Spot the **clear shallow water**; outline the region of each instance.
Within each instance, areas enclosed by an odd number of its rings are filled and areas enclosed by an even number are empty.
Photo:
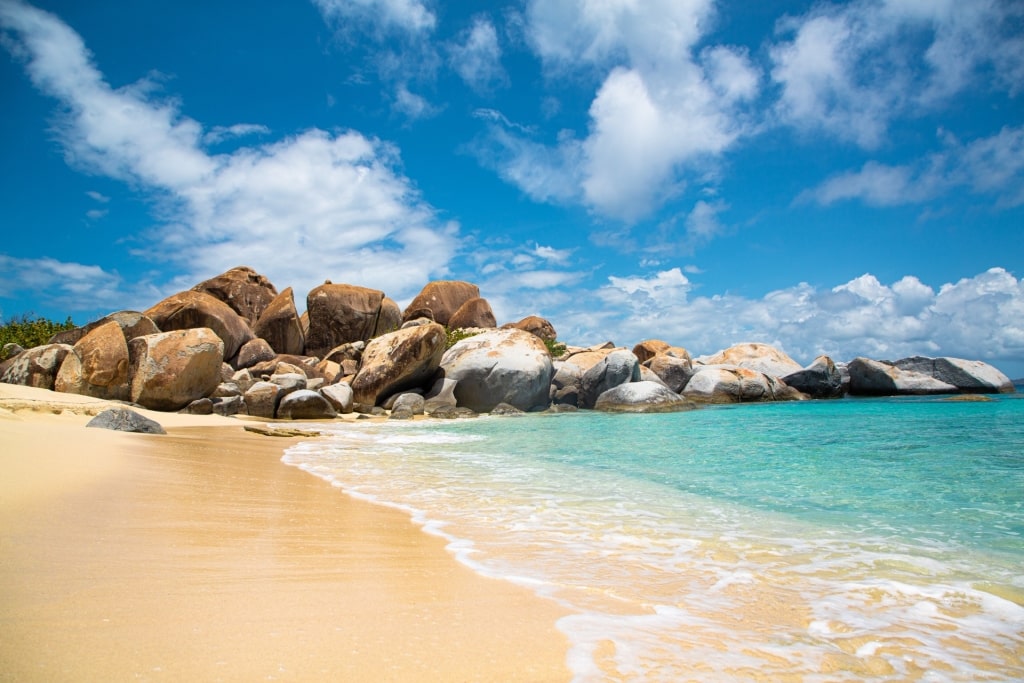
[[[939,402],[933,399],[882,399],[749,405],[664,415],[610,415],[587,413],[448,421],[331,424],[332,438],[292,447],[284,460],[328,480],[353,495],[404,509],[430,532],[446,536],[458,558],[484,574],[518,582],[565,604],[573,613],[558,624],[573,643],[568,662],[578,680],[754,680],[849,681],[870,679],[931,680],[1024,680],[1024,398],[1011,396],[988,403]]]

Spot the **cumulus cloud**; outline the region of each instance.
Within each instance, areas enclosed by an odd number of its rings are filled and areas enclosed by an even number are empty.
[[[937,198],[958,188],[966,188],[976,194],[996,196],[999,205],[1009,207],[1024,204],[1024,127],[1004,127],[998,134],[963,144],[948,135],[942,151],[908,164],[893,166],[870,161],[864,164],[860,170],[841,173],[827,180],[817,187],[802,194],[799,200],[812,200],[824,206],[840,201],[858,199],[872,206],[889,206],[919,203]]]
[[[677,268],[646,276],[612,277],[595,294],[604,305],[592,308],[601,312],[587,317],[569,310],[553,319],[566,322],[588,342],[612,335],[619,344],[631,344],[654,336],[686,347],[696,354],[709,354],[744,340],[776,344],[805,365],[821,353],[843,361],[860,355],[883,359],[894,359],[916,354],[984,359],[998,365],[1005,361],[1017,367],[1024,362],[1024,282],[1002,268],[993,268],[981,274],[934,288],[909,275],[887,285],[869,273],[829,289],[820,289],[804,283],[753,299],[733,295],[693,296],[694,284]]]
[[[102,77],[80,37],[55,16],[19,2],[0,4],[0,22],[8,34],[6,42],[22,57],[35,87],[59,100],[65,113],[56,126],[68,160],[88,170],[124,180],[149,192],[165,222],[138,253],[180,273],[177,282],[194,282],[246,261],[281,287],[294,286],[299,296],[316,284],[311,275],[379,287],[398,297],[417,288],[425,281],[444,274],[457,246],[457,226],[440,222],[399,169],[398,152],[392,146],[354,131],[329,132],[313,129],[272,143],[238,148],[229,154],[210,154],[203,146],[207,132],[200,123],[183,115],[177,103],[156,100],[150,83],[113,88]],[[409,2],[388,4],[391,8],[413,7]]]
[[[783,18],[778,25],[779,40],[770,49],[773,79],[782,91],[775,111],[781,121],[810,132],[823,132],[867,148],[876,148],[885,140],[889,124],[896,116],[918,116],[982,82],[1016,96],[1024,79],[1024,40],[1018,28],[1024,13],[1019,3],[998,0],[966,3],[952,1],[920,2],[912,0],[861,0],[843,4],[818,4],[804,16]],[[993,74],[977,78],[986,69]]]
[[[589,109],[589,125],[585,138],[564,132],[557,141],[538,141],[508,127],[495,125],[490,132],[490,145],[480,149],[482,162],[535,198],[544,201],[578,201],[602,215],[628,222],[638,221],[681,191],[690,175],[700,175],[749,128],[745,109],[758,96],[760,75],[744,51],[721,45],[695,53],[695,48],[714,12],[710,0],[644,2],[572,0],[533,0],[527,4],[526,26],[529,42],[554,77],[569,72],[599,73],[601,82]],[[551,183],[538,183],[538,174],[523,171],[540,168],[543,179],[557,178]],[[557,193],[540,188],[557,187]]]
[[[433,30],[437,22],[436,16],[425,3],[415,0],[312,0],[325,19],[331,22],[356,21],[367,23],[375,26],[382,32],[397,30],[414,34]]]
[[[501,48],[498,41],[498,34],[492,22],[485,17],[476,17],[473,22],[472,26],[460,35],[460,40],[449,47],[451,66],[465,83],[478,92],[486,92],[507,82],[508,77],[501,64]]]

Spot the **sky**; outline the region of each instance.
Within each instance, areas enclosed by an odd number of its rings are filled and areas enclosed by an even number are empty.
[[[309,290],[326,280],[380,289],[404,307],[430,279],[460,279],[477,283],[501,325],[535,313],[552,321],[562,341],[577,345],[662,339],[700,356],[746,340],[774,344],[805,365],[819,355],[892,359],[918,354],[986,360],[1015,378],[1024,374],[1024,4],[1016,0],[859,0],[848,2],[705,0],[315,0],[277,1],[0,0],[0,318],[32,314],[84,323],[118,309],[140,309],[235,266],[250,265],[281,289],[293,286],[300,311]]]

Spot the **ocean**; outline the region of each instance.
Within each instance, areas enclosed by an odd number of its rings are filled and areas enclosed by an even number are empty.
[[[404,510],[427,531],[444,537],[457,558],[483,575],[516,582],[566,606],[572,613],[557,624],[572,643],[567,662],[577,681],[827,681],[910,680],[937,681],[1024,680],[1024,395],[1002,395],[983,403],[909,397],[737,405],[668,414],[640,415],[587,412],[441,421],[327,423],[321,426],[330,437],[291,447],[283,460],[326,479],[350,495]]]

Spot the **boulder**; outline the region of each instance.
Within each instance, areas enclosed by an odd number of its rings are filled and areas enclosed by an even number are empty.
[[[726,403],[795,400],[803,399],[803,395],[789,387],[779,379],[751,369],[734,366],[695,366],[693,375],[682,392],[683,397],[689,400],[710,403]]]
[[[822,355],[815,359],[806,369],[793,373],[782,378],[787,385],[813,398],[819,399],[836,398],[842,397],[844,393],[843,379],[842,374],[831,359],[827,356]]]
[[[318,378],[328,380],[327,376],[318,368],[319,364],[314,357],[310,357],[286,355],[277,355],[272,360],[260,362],[248,368],[253,375],[259,377],[276,374],[291,373],[301,374],[309,379]]]
[[[421,317],[428,317],[443,326],[449,326],[449,321],[458,309],[469,300],[480,296],[479,288],[472,283],[461,281],[433,281],[428,283],[406,308],[401,319],[406,321]]]
[[[329,385],[322,388],[320,392],[331,404],[338,414],[348,414],[353,411],[354,401],[354,394],[350,385],[344,382]]]
[[[272,347],[265,339],[259,338],[255,338],[245,343],[239,350],[235,362],[236,369],[245,369],[250,368],[264,362],[275,360],[277,355]]]
[[[213,415],[213,399],[204,397],[193,401],[179,411],[180,413],[194,415]]]
[[[555,329],[551,323],[547,320],[538,316],[530,315],[517,322],[504,325],[503,328],[513,328],[522,330],[531,333],[545,341],[554,342],[557,338],[557,334]]]
[[[935,358],[916,356],[899,360],[893,364],[899,369],[929,376],[943,383],[954,386],[958,390],[965,393],[1014,393],[1013,383],[1007,376],[997,369],[981,361],[945,357]]]
[[[323,358],[327,352],[339,345],[350,342],[370,339],[376,332],[385,293],[378,290],[343,284],[324,284],[310,291],[307,298],[307,311],[309,318],[309,330],[306,336],[306,353]]]
[[[227,396],[212,399],[212,408],[214,414],[227,417],[246,413],[246,405],[242,396]]]
[[[307,379],[304,374],[296,372],[286,372],[275,374],[270,377],[269,381],[281,388],[280,398],[296,391],[307,389]]]
[[[566,404],[574,406],[578,406],[583,374],[579,366],[571,362],[565,361],[554,361],[553,366],[554,371],[550,389],[550,398],[552,403],[561,405]]]
[[[275,418],[282,391],[281,387],[274,383],[263,381],[257,381],[243,394],[247,412],[251,416],[269,419]]]
[[[373,405],[386,396],[407,389],[423,386],[432,379],[440,364],[446,340],[445,329],[436,323],[403,329],[375,338],[367,343],[357,374],[351,383],[356,402]]]
[[[324,360],[315,365],[314,369],[318,374],[323,376],[323,380],[325,384],[329,384],[333,383],[341,376],[342,370],[342,366],[336,362]]]
[[[85,425],[89,428],[99,428],[127,432],[153,434],[167,434],[159,423],[132,410],[125,408],[112,408],[101,412]]]
[[[712,356],[701,359],[705,365],[730,365],[748,369],[774,377],[780,378],[801,371],[803,368],[785,353],[769,345],[760,343],[742,343],[735,345]]]
[[[408,411],[415,415],[422,415],[425,411],[425,400],[423,396],[415,393],[407,392],[397,396],[391,407],[391,411]]]
[[[644,362],[644,366],[650,370],[672,391],[676,393],[681,393],[693,374],[694,369],[689,358],[683,358],[666,354],[659,354]]]
[[[459,341],[444,353],[440,363],[445,377],[457,381],[454,394],[459,406],[467,407],[477,412],[488,412],[501,402],[508,403],[522,410],[543,409],[550,403],[548,394],[552,375],[552,362],[544,343],[534,335],[517,329],[487,331]]]
[[[251,268],[243,266],[231,269],[217,276],[194,286],[192,290],[209,294],[226,304],[251,325],[257,321],[278,294],[275,288],[268,279]]]
[[[224,343],[214,331],[208,328],[191,328],[136,337],[129,342],[129,372],[130,400],[147,408],[171,411],[178,410],[198,398],[206,397],[219,385],[221,364],[224,353]]]
[[[448,323],[448,327],[452,329],[467,328],[496,328],[496,320],[493,312],[487,300],[478,296],[468,300],[453,313]]]
[[[664,341],[651,339],[643,341],[634,346],[632,350],[633,354],[637,357],[640,363],[644,363],[654,357],[667,351],[671,348],[671,345]]]
[[[525,415],[525,412],[507,403],[500,403],[490,411],[490,415],[501,416],[518,416]]]
[[[695,405],[659,383],[647,381],[639,381],[618,385],[602,393],[597,399],[594,406],[596,410],[608,412],[634,412],[638,413],[673,412],[694,409]]]
[[[402,313],[400,308],[396,302],[385,296],[381,303],[380,311],[372,337],[377,337],[400,329],[402,325]]]
[[[639,361],[633,353],[624,349],[611,352],[588,370],[584,372],[581,380],[578,407],[588,409],[593,408],[598,397],[607,390],[625,383],[640,381],[641,377]]]
[[[559,360],[571,362],[585,372],[601,361],[608,355],[614,351],[627,350],[622,347],[616,347],[611,341],[606,343],[584,348],[574,348],[569,350],[560,356]]]
[[[223,341],[224,360],[234,357],[243,344],[255,337],[246,320],[222,301],[205,292],[189,290],[168,297],[145,311],[146,315],[164,332],[202,328],[209,328]]]
[[[278,417],[282,419],[332,419],[336,417],[336,413],[328,400],[316,391],[303,389],[286,394],[280,401],[277,412]]]
[[[292,287],[288,287],[269,302],[253,326],[253,331],[256,336],[265,340],[275,353],[300,355],[304,353],[305,347],[305,340],[300,319],[295,306]]]
[[[67,356],[73,352],[73,347],[67,344],[57,343],[30,348],[0,364],[0,382],[53,390],[58,372]]]
[[[890,363],[859,357],[847,364],[850,376],[849,393],[853,395],[883,396],[898,395],[924,395],[958,393],[958,389],[953,385],[942,381],[930,375],[908,370],[904,370]]]
[[[444,406],[454,407],[458,404],[454,394],[454,390],[457,383],[453,380],[445,377],[438,377],[425,395],[425,411],[429,413]]]
[[[256,381],[251,372],[247,369],[241,369],[234,373],[230,379],[236,386],[238,386],[243,395]]]
[[[129,354],[128,347],[121,328],[116,321],[111,320],[106,323],[95,327],[74,345],[72,353],[68,354],[59,369],[54,385],[55,391],[76,394],[111,400],[128,400],[130,393],[128,383]]]
[[[161,331],[157,326],[154,321],[142,313],[135,311],[124,310],[110,314],[79,328],[59,332],[50,339],[50,343],[64,343],[73,345],[94,329],[111,321],[117,322],[121,329],[126,342],[138,336],[157,333]]]
[[[324,359],[325,360],[341,363],[346,360],[352,360],[358,362],[361,358],[366,346],[365,341],[358,341],[356,342],[346,343],[335,347],[325,354]]]

